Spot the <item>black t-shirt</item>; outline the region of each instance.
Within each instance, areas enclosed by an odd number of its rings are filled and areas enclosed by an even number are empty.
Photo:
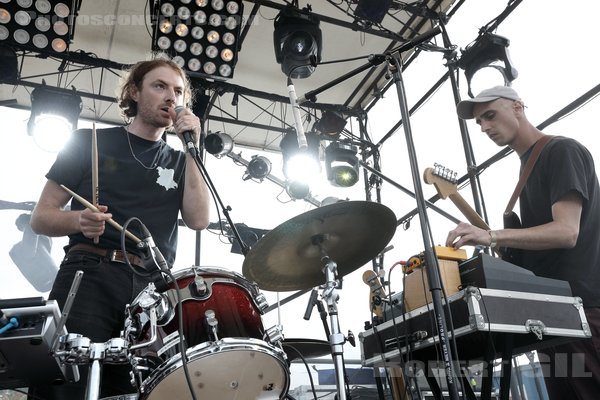
[[[552,205],[569,192],[576,192],[581,196],[583,205],[578,239],[576,245],[572,249],[532,250],[523,250],[523,266],[540,276],[569,281],[573,294],[582,298],[584,306],[600,306],[600,188],[592,156],[585,147],[573,139],[556,136],[544,148],[520,196],[521,219],[524,228],[540,225],[552,221]],[[530,153],[529,150],[521,159],[522,169]]]
[[[178,218],[183,199],[185,166],[185,154],[170,147],[162,139],[156,142],[146,140],[129,133],[122,127],[97,130],[99,204],[107,205],[114,221],[122,225],[131,217],[137,217],[150,230],[153,240],[171,267],[175,259],[178,228]],[[91,202],[92,196],[91,129],[75,131],[70,141],[60,153],[46,176],[50,180],[63,185]],[[100,237],[99,246],[105,248],[120,249],[121,232],[107,223],[105,233]],[[69,246],[79,243],[93,243],[79,233],[69,236]],[[142,237],[138,222],[132,221],[127,229],[139,238]],[[72,198],[71,210],[81,210],[85,207]],[[126,239],[128,251],[139,253],[132,241]]]

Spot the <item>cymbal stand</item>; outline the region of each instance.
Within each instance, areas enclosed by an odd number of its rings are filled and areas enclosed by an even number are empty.
[[[427,218],[427,208],[423,193],[416,153],[411,130],[409,113],[403,79],[401,71],[402,65],[398,51],[388,54],[388,69],[392,76],[397,89],[400,110],[406,139],[413,182],[415,189],[415,194],[425,250],[426,270],[436,323],[437,323],[438,339],[442,349],[442,359],[444,363],[446,379],[450,399],[459,400],[458,387],[458,381],[451,348],[441,294],[442,290],[438,261],[433,250],[429,229],[429,222]]]
[[[337,271],[337,265],[327,254],[322,244],[325,239],[322,235],[318,235],[313,238],[313,243],[319,247],[321,254],[321,260],[324,264],[322,271],[326,277],[326,282],[323,286],[323,290],[321,296],[326,302],[330,319],[330,333],[329,338],[336,375],[336,384],[338,396],[337,400],[346,400],[344,359],[343,358],[343,346],[346,341],[345,336],[341,333],[339,323],[337,305],[339,298],[336,279]]]

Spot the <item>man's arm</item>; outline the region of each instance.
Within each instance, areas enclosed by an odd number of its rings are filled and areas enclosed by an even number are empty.
[[[552,221],[542,225],[521,229],[506,229],[494,230],[498,246],[534,250],[541,250],[561,248],[574,248],[578,238],[582,208],[582,198],[577,192],[570,192],[564,196],[552,206]],[[487,231],[462,222],[448,234],[446,245],[457,248],[466,245],[478,245],[489,246],[491,239],[490,235]]]
[[[107,206],[98,205],[98,209],[102,212],[96,212],[86,209],[82,211],[66,211],[64,208],[71,196],[66,192],[54,181],[48,180],[43,189],[39,199],[33,211],[31,221],[31,228],[35,233],[53,237],[62,236],[82,232],[87,238],[93,238],[104,234],[105,222],[113,216],[109,213],[105,213],[107,210]]]
[[[508,247],[532,250],[541,250],[563,248],[570,248],[574,247],[578,239],[581,215],[582,211],[582,200],[579,194],[571,192],[564,196],[552,206],[552,213],[553,221],[546,224],[524,229],[504,229],[496,231],[498,244],[502,247]]]

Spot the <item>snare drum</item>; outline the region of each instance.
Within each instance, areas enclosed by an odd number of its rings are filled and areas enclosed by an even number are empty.
[[[284,396],[289,386],[289,373],[283,350],[264,341],[265,333],[260,316],[268,306],[263,294],[240,274],[215,267],[194,267],[173,274],[180,296],[178,300],[175,284],[169,285],[169,289],[162,293],[156,293],[150,285],[141,293],[127,309],[128,315],[126,322],[125,333],[130,343],[131,361],[141,400],[185,396],[189,396],[189,390],[181,357],[180,330],[183,334],[187,348],[187,367],[197,398],[242,399],[278,399]],[[151,321],[154,317],[156,321],[154,327]]]

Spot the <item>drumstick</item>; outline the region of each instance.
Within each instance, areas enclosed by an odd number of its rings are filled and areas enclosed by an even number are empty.
[[[96,127],[94,121],[92,131],[92,152],[91,156],[92,168],[92,200],[93,205],[97,207],[99,203],[99,193],[98,170],[98,161],[97,142]],[[97,235],[93,240],[94,244],[99,244],[99,238]]]
[[[87,208],[95,212],[101,212],[98,208],[84,198],[80,196],[63,185],[60,186],[83,205]],[[125,231],[125,235],[137,244],[141,242],[141,241],[138,237],[126,230],[119,224],[111,218],[107,220],[108,223],[121,232]]]

